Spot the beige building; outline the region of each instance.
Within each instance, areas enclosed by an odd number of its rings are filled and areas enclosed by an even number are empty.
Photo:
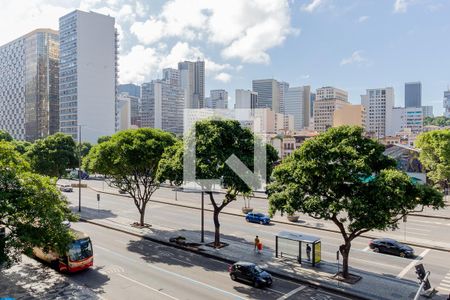
[[[332,87],[324,87],[317,89],[316,94],[316,99],[314,102],[314,130],[318,132],[325,132],[329,128],[334,126],[334,112],[344,106],[349,105],[348,100],[348,92]]]
[[[364,106],[362,105],[355,105],[347,104],[345,105],[338,105],[334,111],[333,120],[333,127],[343,126],[344,125],[355,126],[359,126],[365,129],[365,120],[366,116]]]

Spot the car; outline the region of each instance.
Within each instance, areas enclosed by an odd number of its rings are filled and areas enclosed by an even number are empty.
[[[411,247],[407,245],[401,243],[395,240],[386,238],[382,238],[378,239],[375,239],[371,241],[370,240],[369,246],[374,252],[390,254],[397,255],[401,257],[405,257],[410,258],[414,256],[414,249]]]
[[[119,194],[125,194],[128,192],[126,190],[120,189],[118,190]]]
[[[71,185],[67,184],[63,184],[61,185],[60,185],[59,189],[61,190],[59,191],[68,192],[73,192],[73,189]]]
[[[256,213],[251,212],[247,213],[245,218],[247,222],[259,223],[263,225],[266,225],[270,223],[270,218],[267,216],[261,213]]]
[[[230,278],[234,281],[240,280],[245,281],[251,283],[255,287],[270,287],[273,281],[271,275],[260,267],[253,263],[241,261],[229,266],[229,272]]]

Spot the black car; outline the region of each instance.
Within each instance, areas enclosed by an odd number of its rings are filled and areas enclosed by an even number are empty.
[[[250,283],[255,287],[270,287],[272,284],[272,278],[270,274],[262,269],[254,263],[246,262],[237,262],[229,267],[230,278],[234,281],[239,280],[246,281]]]
[[[382,238],[384,239],[376,239],[372,240],[369,244],[369,247],[375,252],[391,254],[400,256],[401,257],[413,257],[414,255],[414,249],[409,246],[392,239]]]

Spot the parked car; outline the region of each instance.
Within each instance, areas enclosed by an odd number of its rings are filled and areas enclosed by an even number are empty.
[[[270,287],[272,284],[272,278],[270,274],[258,266],[253,263],[240,261],[242,262],[237,262],[229,267],[229,271],[230,277],[233,281],[240,280],[245,281],[251,283],[255,287]]]
[[[371,241],[370,240],[369,247],[375,252],[390,254],[397,255],[401,257],[413,257],[414,255],[414,249],[409,246],[401,243],[395,240],[386,238],[381,238],[383,239],[375,239]]]
[[[251,212],[247,213],[245,218],[247,222],[250,222],[264,224],[266,225],[270,223],[270,218],[267,216],[261,213],[258,213]]]
[[[118,190],[119,194],[125,194],[128,192],[122,189],[120,189]]]
[[[59,189],[61,190],[59,191],[68,192],[73,192],[73,189],[71,185],[67,184],[62,184]]]

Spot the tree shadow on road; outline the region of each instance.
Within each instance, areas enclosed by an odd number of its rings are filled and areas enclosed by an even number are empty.
[[[98,294],[103,294],[104,292],[103,286],[111,279],[108,275],[108,271],[103,269],[105,268],[101,266],[95,266],[76,273],[66,275],[69,278],[78,284],[83,285],[89,288]]]
[[[93,219],[101,219],[114,218],[118,216],[118,215],[114,213],[110,210],[102,209],[95,209],[81,206],[81,213],[80,217],[84,219],[90,220]],[[76,214],[79,214],[78,210],[78,206],[70,206],[71,211]]]

